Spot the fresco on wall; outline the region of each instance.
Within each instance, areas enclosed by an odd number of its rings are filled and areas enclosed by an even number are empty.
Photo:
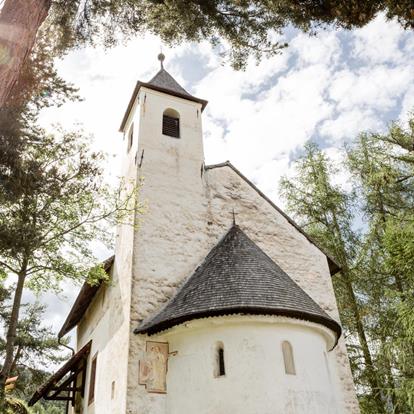
[[[168,356],[168,343],[148,341],[146,343],[146,352],[140,360],[139,363],[139,385],[145,385],[147,392],[158,393],[166,393],[166,379]]]

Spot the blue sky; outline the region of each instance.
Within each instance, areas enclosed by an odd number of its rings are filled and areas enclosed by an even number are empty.
[[[278,182],[281,176],[292,174],[293,161],[300,154],[305,142],[310,139],[319,143],[333,160],[341,159],[340,149],[361,131],[384,131],[391,120],[405,121],[408,111],[414,108],[414,33],[403,30],[395,21],[387,22],[380,16],[364,28],[352,31],[322,31],[316,36],[310,36],[294,30],[288,30],[285,38],[290,44],[281,54],[260,62],[250,61],[245,71],[236,73],[208,44],[185,44],[173,49],[162,46],[166,56],[165,67],[183,87],[193,94],[209,101],[203,119],[206,164],[230,160],[282,208],[284,203],[278,198]],[[162,43],[155,36],[146,36],[110,50],[96,49],[84,49],[71,53],[58,63],[60,75],[78,86],[84,101],[49,110],[42,115],[44,125],[58,123],[70,129],[79,123],[90,136],[93,146],[108,153],[108,180],[118,176],[122,135],[117,132],[136,80],[148,81],[159,69],[157,58]],[[45,323],[52,324],[58,331],[76,295],[77,289],[70,288],[65,297],[58,298],[53,294],[46,294],[43,299],[50,305]],[[348,186],[346,176],[338,174],[337,182]],[[108,253],[97,247],[97,255],[102,259]]]

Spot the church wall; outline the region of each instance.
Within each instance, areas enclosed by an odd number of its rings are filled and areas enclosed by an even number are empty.
[[[126,379],[125,374],[127,366],[127,355],[129,328],[127,308],[123,302],[121,288],[119,282],[119,272],[116,268],[121,267],[116,261],[113,266],[112,280],[109,285],[102,285],[78,327],[77,336],[78,350],[92,339],[92,345],[88,360],[85,391],[85,396],[82,403],[83,414],[108,414],[116,412],[124,412],[126,401]],[[97,355],[97,359],[95,383],[95,397],[93,402],[89,405],[89,397],[92,359]],[[112,399],[112,382],[115,382],[115,391]]]
[[[337,406],[335,385],[325,360],[328,342],[330,347],[334,341],[330,331],[315,324],[279,317],[267,317],[253,316],[249,317],[229,316],[230,317],[209,318],[187,323],[184,326],[173,328],[160,338],[169,342],[171,355],[168,362],[166,408],[168,414],[196,413],[201,414],[226,414],[230,413],[247,414],[257,413],[264,414],[336,414],[344,412]],[[286,374],[282,348],[283,341],[288,341],[292,347],[294,374]],[[224,376],[217,376],[217,343],[224,348]]]

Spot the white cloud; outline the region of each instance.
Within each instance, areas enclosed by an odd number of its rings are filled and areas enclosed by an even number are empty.
[[[332,145],[341,145],[341,142],[345,140],[351,140],[355,137],[362,131],[376,131],[384,129],[384,122],[370,109],[363,110],[356,108],[340,113],[336,119],[327,119],[321,124],[320,133],[324,136],[328,137]]]
[[[294,49],[298,59],[298,64],[302,66],[313,64],[322,64],[332,66],[337,64],[342,55],[343,52],[337,32],[330,31],[326,31],[310,37],[306,34],[300,33],[291,41],[289,47]]]
[[[403,95],[412,78],[412,72],[413,68],[403,65],[396,67],[390,67],[386,65],[377,65],[375,66],[367,66],[357,70],[348,69],[340,71],[333,76],[331,85],[329,89],[329,97],[336,102],[338,111],[349,110],[355,108],[355,106],[366,107],[377,110],[386,111],[395,107],[397,99]]]
[[[370,64],[369,65],[389,62],[394,64],[406,59],[400,47],[405,38],[410,36],[409,32],[404,32],[398,22],[394,21],[387,21],[384,15],[380,15],[369,24],[362,28],[354,31],[354,35],[355,39],[352,53],[354,57]]]

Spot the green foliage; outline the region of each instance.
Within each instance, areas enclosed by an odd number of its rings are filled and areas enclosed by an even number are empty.
[[[6,399],[5,414],[30,414],[30,411],[26,404],[22,401],[16,398],[10,397],[6,397]]]
[[[414,273],[414,117],[405,128],[396,123],[392,124],[386,134],[362,134],[343,153],[343,162],[335,165],[313,144],[307,144],[304,154],[296,163],[296,176],[291,179],[284,178],[281,183],[281,192],[287,201],[288,207],[311,235],[334,256],[342,268],[341,273],[333,279],[353,372],[363,413],[414,413],[413,385],[414,381]],[[349,176],[353,185],[351,191],[333,184],[338,167]],[[356,223],[362,223],[358,229]]]
[[[55,405],[51,405],[50,403],[42,403],[44,404],[37,403],[30,410],[31,414],[61,414],[63,413],[65,409],[63,404],[62,403],[59,407]]]
[[[60,345],[52,328],[43,325],[43,320],[46,306],[39,303],[32,304],[21,304],[22,309],[20,319],[17,329],[17,338],[15,344],[15,351],[12,369],[12,376],[18,376],[15,388],[7,394],[11,401],[17,401],[26,400],[30,398],[34,392],[51,374],[45,368],[61,363],[66,359],[66,355],[62,354]],[[6,288],[0,285],[0,330],[4,330],[9,323],[11,306],[10,300],[13,288]],[[0,337],[0,358],[4,357],[6,350],[6,340]],[[46,405],[57,409],[62,408],[62,404],[54,402],[50,402]],[[66,344],[67,340],[62,342]]]
[[[19,176],[16,181],[12,176],[10,185],[17,185],[22,194],[19,198],[12,200],[4,193],[0,195],[2,202],[0,206],[0,267],[18,275],[25,257],[29,260],[27,271],[27,286],[40,291],[45,285],[49,288],[56,287],[63,278],[82,279],[89,273],[92,279],[103,274],[99,269],[89,270],[95,261],[89,241],[98,240],[111,244],[113,235],[101,221],[114,219],[114,215],[123,210],[127,211],[129,199],[121,200],[104,183],[100,164],[102,155],[88,151],[87,140],[77,133],[67,133],[58,129],[55,136],[50,135],[40,128],[36,127],[28,130],[28,135],[35,135],[39,139],[34,143],[27,141],[24,153],[19,160],[24,173],[18,172]]]
[[[80,282],[87,280],[93,284],[108,277],[101,266],[95,266],[96,261],[90,241],[100,241],[110,246],[113,241],[113,229],[118,222],[134,225],[136,214],[140,213],[140,206],[136,201],[136,191],[131,183],[122,184],[119,190],[114,192],[103,180],[102,155],[90,151],[88,147],[89,139],[76,132],[66,132],[57,128],[53,135],[35,125],[30,125],[19,134],[23,149],[19,156],[17,169],[9,169],[0,189],[0,270],[17,280],[16,291],[11,316],[6,325],[7,335],[5,342],[5,361],[2,372],[2,382],[13,368],[12,361],[19,351],[19,342],[23,337],[16,338],[15,334],[18,329],[22,286],[38,292],[51,289],[58,291],[62,280],[69,279]],[[38,349],[52,345],[44,338],[39,338]]]
[[[61,347],[51,327],[44,326],[42,321],[46,310],[46,306],[38,302],[31,304],[21,304],[21,315],[17,329],[17,338],[15,342],[16,352],[13,366],[14,368],[13,375],[19,375],[19,381],[16,383],[18,392],[31,392],[43,381],[45,374],[44,368],[53,364],[58,364],[65,360],[67,356],[61,354]],[[0,314],[0,329],[4,330],[9,324],[11,308],[11,299],[13,287],[8,289],[4,288],[0,288],[0,297],[1,301]],[[5,349],[5,340],[0,337],[0,357],[4,357]],[[27,391],[29,387],[31,391]]]
[[[264,55],[273,55],[286,45],[277,40],[285,27],[293,26],[306,31],[315,31],[318,27],[329,25],[349,29],[363,26],[373,19],[379,12],[385,12],[388,18],[396,18],[406,28],[414,28],[414,20],[410,1],[383,0],[351,1],[306,1],[293,2],[289,0],[274,1],[262,0],[120,0],[113,1],[93,0],[79,1],[55,0],[52,4],[49,23],[55,26],[60,36],[59,48],[64,49],[87,43],[102,42],[109,47],[123,39],[149,32],[160,36],[163,41],[170,45],[174,45],[183,41],[196,41],[207,40],[215,46],[219,46],[235,68],[243,68],[250,56],[260,59]]]
[[[4,358],[0,373],[0,411],[4,410],[4,383],[9,374],[18,369],[17,362],[22,354],[25,359],[38,360],[45,356],[52,357],[52,348],[56,345],[45,330],[32,331],[32,335],[24,335],[26,331],[35,328],[31,324],[44,309],[38,305],[24,308],[25,316],[20,318],[22,292],[26,287],[38,292],[50,289],[59,290],[60,282],[66,278],[79,282],[88,281],[93,284],[107,276],[101,267],[96,267],[96,259],[93,254],[91,241],[99,241],[111,246],[113,242],[113,230],[116,223],[124,223],[134,225],[141,208],[136,199],[136,187],[132,182],[121,183],[116,192],[104,182],[103,155],[89,150],[90,137],[86,137],[81,131],[64,131],[58,126],[49,132],[39,126],[37,120],[39,112],[42,108],[59,105],[68,100],[78,99],[75,89],[60,78],[53,66],[55,44],[47,43],[42,32],[29,62],[25,65],[13,98],[15,106],[0,110],[0,275],[2,280],[7,276],[10,281],[16,281],[15,289],[9,316],[4,315],[6,337],[1,340]],[[20,371],[23,380],[35,384],[42,375],[39,370],[35,372],[31,365]],[[0,308],[4,309],[4,300]]]

